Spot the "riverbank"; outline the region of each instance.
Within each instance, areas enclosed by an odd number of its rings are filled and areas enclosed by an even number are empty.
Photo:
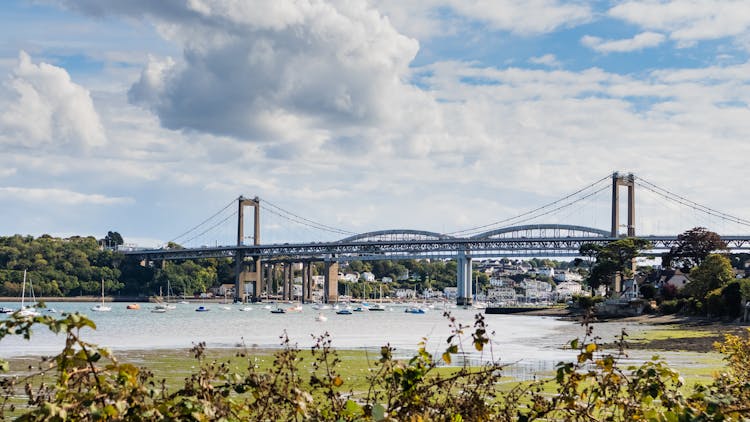
[[[628,349],[679,352],[696,352],[703,353],[715,351],[715,343],[724,341],[727,334],[746,336],[750,325],[730,322],[722,322],[700,317],[689,316],[644,314],[639,316],[616,318],[594,318],[591,322],[594,327],[605,325],[622,326],[630,326],[630,333],[626,339]],[[520,313],[517,315],[539,316],[552,317],[568,321],[582,321],[582,315],[565,308],[549,308]],[[614,342],[606,342],[604,348],[615,348]]]

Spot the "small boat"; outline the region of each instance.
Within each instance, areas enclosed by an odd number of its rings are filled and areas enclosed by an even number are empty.
[[[131,310],[138,310],[140,309],[140,305],[136,303],[134,303],[126,306],[126,309]]]
[[[57,313],[59,312],[55,309],[53,308],[50,308],[46,309],[46,312],[49,313]]]
[[[364,308],[362,307],[355,307],[355,308],[351,310],[354,312],[363,312],[364,310]]]
[[[34,317],[40,315],[33,306],[25,306],[25,292],[27,271],[24,269],[22,290],[21,307],[16,313],[19,317]],[[30,279],[29,281],[30,289],[33,298],[33,286]]]
[[[425,310],[420,308],[412,307],[413,308],[409,308],[405,309],[405,313],[418,314],[425,314]]]
[[[381,304],[374,304],[367,308],[371,311],[384,311],[387,309]]]
[[[221,309],[226,310],[231,310],[231,307],[227,306],[222,306]]]
[[[177,303],[182,304],[190,304],[190,302],[186,301],[182,300],[184,301],[180,301]]]
[[[210,310],[210,309],[202,305],[195,309],[196,312],[206,312]]]
[[[273,309],[269,312],[276,314],[285,314],[286,312],[287,311],[281,308],[275,308],[277,309]]]
[[[14,309],[5,307],[0,307],[0,314],[9,314],[14,312]]]
[[[341,309],[337,311],[336,314],[343,315],[351,315],[352,313],[352,311],[348,309]]]
[[[109,312],[111,311],[111,307],[103,305],[104,304],[98,304],[89,309],[93,310],[91,311],[100,312]]]
[[[167,311],[167,309],[162,307],[156,307],[151,310],[152,313],[166,313]]]
[[[317,303],[316,303],[311,306],[311,308],[317,310],[324,310],[331,309],[331,306],[327,304]]]
[[[238,310],[247,312],[249,311],[251,311],[254,309],[250,306],[246,306],[241,308]]]
[[[301,305],[302,304],[299,304],[293,307],[287,308],[287,311],[290,312],[301,312],[303,309]]]
[[[323,322],[327,321],[327,317],[321,313],[317,315],[315,319],[319,322]]]
[[[107,306],[104,305],[104,281],[102,277],[101,284],[101,303],[96,305],[90,309],[93,311],[98,312],[109,312],[111,311],[111,307]]]

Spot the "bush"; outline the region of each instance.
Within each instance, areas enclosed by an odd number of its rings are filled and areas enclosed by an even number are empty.
[[[573,306],[578,309],[585,310],[589,310],[593,308],[597,303],[604,301],[604,298],[600,296],[587,296],[577,295],[573,297]]]
[[[584,338],[571,341],[569,347],[578,352],[575,360],[557,364],[554,378],[519,384],[504,393],[497,389],[503,368],[495,363],[473,368],[463,366],[447,373],[434,371],[441,364],[448,363],[461,350],[459,340],[470,327],[460,325],[446,313],[453,333],[443,354],[437,359],[427,352],[424,343],[409,361],[394,360],[391,347],[383,346],[379,360],[373,368],[368,389],[363,392],[346,391],[345,382],[336,370],[339,359],[327,334],[320,337],[312,350],[312,371],[301,371],[299,350],[286,340],[270,368],[261,371],[250,361],[245,370],[231,369],[233,365],[205,360],[203,343],[193,349],[199,364],[178,391],[170,392],[147,370],[118,362],[107,350],[81,340],[80,329],[95,328],[93,322],[81,315],[75,314],[56,319],[47,316],[24,318],[14,315],[0,323],[0,340],[9,335],[29,336],[31,327],[40,324],[66,336],[65,346],[60,354],[46,362],[41,373],[22,379],[11,377],[0,378],[4,401],[0,399],[0,420],[19,413],[19,420],[65,421],[124,420],[155,421],[161,420],[226,421],[263,420],[367,421],[548,421],[649,420],[653,421],[722,420],[747,420],[750,416],[750,339],[730,335],[716,348],[726,356],[727,368],[707,386],[698,385],[689,397],[681,393],[682,377],[656,357],[638,366],[622,367],[626,333],[620,335],[617,342],[619,349],[615,354],[605,353],[586,322]],[[489,341],[482,316],[477,314],[471,335],[472,345],[481,352]],[[28,406],[15,410],[8,400],[25,394]],[[0,371],[8,371],[7,362],[0,361]]]
[[[659,306],[659,311],[663,314],[674,314],[679,313],[684,305],[684,300],[673,299],[667,300],[661,302]]]

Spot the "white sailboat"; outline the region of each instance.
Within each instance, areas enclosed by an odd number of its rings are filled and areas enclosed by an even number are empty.
[[[90,309],[93,311],[98,312],[109,312],[111,311],[111,307],[107,306],[105,306],[104,301],[104,281],[102,277],[101,284],[101,303],[96,305]]]
[[[25,306],[25,296],[27,272],[25,269],[24,271],[22,289],[21,308],[15,313],[21,317],[33,317],[41,315],[33,306],[28,306],[30,307]],[[33,297],[33,287],[29,281],[30,286],[30,290]]]
[[[380,285],[379,300],[379,302],[375,304],[370,306],[369,309],[371,311],[385,311],[386,309],[382,302],[382,285]]]

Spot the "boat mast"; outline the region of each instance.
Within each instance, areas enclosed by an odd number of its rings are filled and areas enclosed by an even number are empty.
[[[25,308],[24,307],[25,299],[25,293],[26,275],[26,270],[25,268],[23,276],[22,291],[22,296],[21,309]]]

